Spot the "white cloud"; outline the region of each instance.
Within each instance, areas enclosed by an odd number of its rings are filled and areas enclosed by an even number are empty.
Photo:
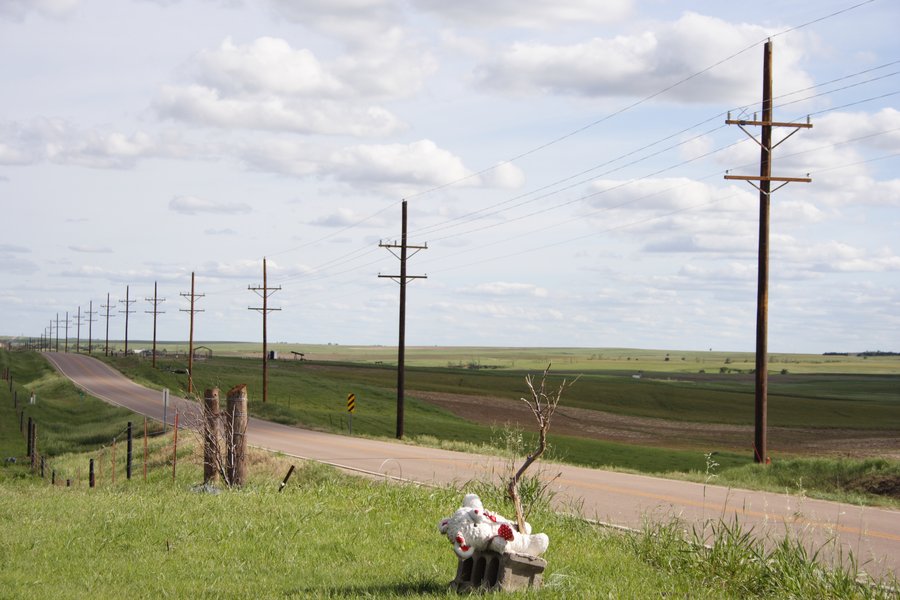
[[[197,150],[182,140],[179,132],[163,131],[153,136],[141,130],[130,134],[119,131],[95,128],[83,128],[65,119],[40,117],[21,122],[8,122],[0,124],[0,134],[8,141],[0,144],[0,164],[23,165],[49,161],[54,163],[99,168],[125,169],[134,167],[140,159],[158,157],[178,157],[190,154],[198,156]]]
[[[471,175],[470,171],[464,166],[460,158],[445,150],[438,147],[433,141],[425,139],[406,144],[362,145],[348,147],[332,153],[328,168],[330,173],[344,181],[360,183],[400,184],[418,186],[431,186],[447,184]]]
[[[354,210],[347,208],[337,208],[335,212],[321,217],[316,218],[310,221],[310,224],[319,226],[343,228],[355,225],[360,222],[363,217]],[[383,225],[383,220],[379,220],[375,222],[368,220],[369,224],[377,226]]]
[[[496,296],[527,296],[543,298],[549,295],[546,289],[533,284],[523,283],[515,283],[498,281],[479,284],[472,287],[466,288],[462,291],[469,293]]]
[[[436,13],[445,18],[467,25],[476,25],[490,27],[502,26],[547,29],[563,23],[590,23],[599,24],[620,21],[630,14],[632,7],[632,0],[558,0],[554,2],[547,2],[543,0],[456,0],[449,2],[442,0],[412,0],[413,4],[420,9]]]
[[[228,37],[216,51],[205,50],[199,53],[194,62],[199,82],[211,88],[230,94],[254,94],[263,93],[282,94],[290,96],[335,97],[347,93],[344,84],[326,70],[309,49],[293,49],[286,40],[270,37],[262,37],[244,46],[238,46]]]
[[[113,253],[112,249],[108,247],[75,245],[71,245],[67,248],[75,252],[82,253]]]
[[[519,189],[525,184],[525,174],[520,168],[513,164],[508,162],[504,162],[497,165],[488,171],[482,174],[481,177],[487,186],[503,189]]]
[[[383,34],[403,18],[399,3],[392,0],[305,0],[301,2],[293,0],[269,0],[275,11],[287,20],[305,25],[338,37],[349,43],[362,43]]]
[[[44,17],[55,19],[62,19],[71,15],[79,6],[81,0],[2,0],[0,3],[0,16],[21,22],[31,12],[37,13]]]
[[[347,134],[357,136],[382,136],[395,132],[401,128],[401,123],[393,114],[383,108],[375,106],[357,106],[331,100],[319,99],[304,102],[275,96],[255,97],[223,97],[219,90],[195,84],[185,86],[164,86],[155,104],[156,110],[164,117],[223,128],[241,128],[291,132],[309,134]]]
[[[566,46],[532,42],[517,42],[478,68],[477,75],[483,87],[505,91],[534,93],[541,92],[596,97],[643,96],[654,93],[710,66],[711,57],[725,57],[765,38],[772,31],[757,25],[733,24],[721,19],[687,12],[676,22],[659,24],[655,29],[635,34],[625,34],[610,38],[597,38]],[[760,71],[760,52],[749,51],[691,80],[689,85],[681,85],[665,93],[661,100],[692,103],[745,103],[754,101],[759,95],[758,79],[746,75]],[[798,89],[812,84],[810,77],[797,66],[800,56],[792,41],[779,42],[775,76],[780,80],[791,80]]]
[[[170,210],[188,215],[194,215],[202,213],[225,214],[245,214],[251,212],[251,207],[245,203],[233,203],[209,200],[192,196],[176,196],[169,203]]]

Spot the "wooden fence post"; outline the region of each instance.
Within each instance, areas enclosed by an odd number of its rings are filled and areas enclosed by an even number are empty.
[[[93,457],[89,462],[89,487],[94,489],[95,485],[94,462]],[[68,486],[68,481],[67,484]]]
[[[214,483],[218,476],[218,468],[221,463],[221,457],[219,449],[219,421],[220,413],[219,396],[220,392],[218,388],[205,389],[204,396],[204,484]]]
[[[132,474],[133,445],[132,423],[130,420],[127,424],[127,446],[126,469],[126,479],[130,481]]]
[[[116,468],[116,440],[115,436],[112,440],[111,460],[110,464],[111,466],[111,482],[114,486],[115,482]]]
[[[26,456],[31,457],[32,453],[32,446],[33,424],[33,419],[29,415],[27,423],[26,441]],[[22,414],[24,418],[24,411]]]
[[[174,424],[173,452],[173,469],[172,473],[173,483],[176,479],[177,448],[178,428],[179,414],[177,408],[176,408]]]
[[[147,473],[148,451],[148,422],[146,416],[144,419],[144,434],[143,443],[144,447],[143,462],[143,477],[145,483],[147,480]]]
[[[31,441],[30,456],[31,468],[33,474],[36,470],[37,464],[37,431],[36,422],[31,422]]]
[[[226,412],[225,435],[227,450],[226,470],[228,477],[228,484],[232,486],[242,486],[246,479],[246,453],[247,447],[246,432],[248,420],[247,407],[247,385],[241,384],[232,388],[227,394],[227,407]]]

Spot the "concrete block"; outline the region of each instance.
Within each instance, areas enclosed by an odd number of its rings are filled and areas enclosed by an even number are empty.
[[[542,576],[547,564],[542,558],[518,554],[508,553],[499,554],[491,551],[476,551],[469,559],[459,559],[456,576],[449,586],[459,593],[477,591],[516,591],[532,588],[541,588]]]

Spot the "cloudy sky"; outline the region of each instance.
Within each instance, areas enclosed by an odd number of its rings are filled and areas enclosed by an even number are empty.
[[[792,183],[772,196],[770,346],[773,352],[900,350],[900,46],[900,3],[889,0],[758,1],[576,0],[0,0],[0,203],[3,227],[0,236],[0,334],[39,336],[56,316],[83,312],[112,300],[111,336],[123,337],[126,285],[133,300],[129,337],[149,339],[154,281],[164,299],[158,327],[162,339],[186,339],[191,272],[197,272],[197,339],[261,340],[260,300],[248,287],[262,284],[262,259],[267,256],[269,285],[283,288],[271,295],[270,341],[396,345],[398,284],[382,276],[400,273],[398,260],[378,243],[400,240],[401,200],[408,199],[410,243],[429,246],[409,259],[409,273],[424,276],[408,285],[407,343],[415,345],[569,346],[741,350],[754,349],[758,194],[747,182],[723,180],[724,174],[758,174],[759,148],[741,129],[724,124],[728,113],[750,119],[760,108],[763,41],[773,36],[775,120],[813,122],[776,148],[773,174],[813,178],[812,184]]]

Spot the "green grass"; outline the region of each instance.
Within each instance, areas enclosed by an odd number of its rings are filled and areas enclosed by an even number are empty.
[[[545,460],[617,469],[703,481],[707,476],[706,453],[715,452],[717,484],[775,491],[803,492],[812,497],[897,506],[898,462],[779,458],[768,468],[756,468],[747,456],[710,448],[703,450],[656,448],[556,435],[551,432],[551,447]],[[274,362],[270,370],[270,401],[265,404],[258,401],[259,386],[251,389],[251,412],[263,418],[336,432],[346,431],[345,395],[352,390],[358,397],[353,433],[372,437],[393,438],[395,422],[395,398],[393,390],[379,385],[390,372],[378,366],[345,366]],[[79,406],[84,412],[68,420],[73,424],[65,427],[40,426],[47,432],[40,444],[42,452],[61,453],[85,443],[109,446],[113,436],[120,434],[130,413],[89,398],[82,400],[72,386],[55,376],[42,358],[32,353],[0,353],[0,361],[15,357],[14,375],[19,383],[31,379],[59,392],[59,407],[39,401],[39,424],[54,415],[63,418]],[[407,402],[406,435],[409,441],[477,452],[496,453],[505,447],[500,430],[468,422],[431,405],[409,398]],[[217,385],[225,389],[238,382],[252,382],[259,379],[259,362],[235,358],[220,358],[195,363],[196,388]],[[519,377],[492,373],[418,369],[411,371],[421,385],[443,390],[462,381],[462,387],[469,391],[487,388],[500,393],[502,382],[514,386]],[[149,362],[132,357],[111,361],[137,381],[177,391],[184,386],[185,376],[171,371],[182,366],[174,361],[161,361],[159,369],[151,369]],[[66,438],[78,433],[75,447],[66,446]],[[7,455],[24,454],[24,440],[21,447]]]
[[[302,464],[283,493],[278,493],[278,474],[287,466],[285,461],[269,460],[255,470],[255,480],[243,489],[213,495],[191,491],[200,478],[199,466],[187,463],[173,484],[164,468],[160,477],[88,488],[82,484],[68,489],[32,479],[7,480],[0,487],[0,555],[5,559],[0,574],[0,597],[125,598],[129,597],[268,598],[456,598],[446,587],[455,573],[456,561],[449,543],[436,532],[436,523],[457,508],[462,494],[453,489],[428,489],[343,476],[328,467]],[[540,506],[529,516],[533,526],[551,537],[543,590],[512,594],[515,598],[646,598],[669,597],[712,598],[892,598],[887,590],[855,584],[853,571],[829,573],[812,563],[801,548],[787,548],[777,562],[761,558],[761,546],[749,537],[733,534],[716,553],[677,538],[677,526],[632,535],[597,528],[579,519],[553,513]],[[483,486],[480,490],[487,506],[509,516],[511,508],[498,492]],[[660,531],[671,534],[660,543]]]
[[[122,451],[117,455],[115,484],[107,466],[93,490],[85,484],[88,458],[111,466],[110,446],[53,456],[53,464],[74,478],[71,488],[28,476],[23,467],[4,464],[0,469],[0,597],[117,598],[121,597],[276,598],[457,598],[447,587],[457,565],[449,543],[436,532],[436,523],[459,505],[461,492],[448,488],[430,489],[345,476],[328,467],[302,462],[283,494],[277,491],[290,459],[259,451],[250,451],[250,482],[242,489],[212,495],[195,491],[202,478],[197,444],[186,434],[179,441],[178,468],[172,480],[173,434],[150,439],[149,477],[124,480]],[[640,533],[626,534],[598,528],[578,518],[550,512],[547,496],[538,496],[528,520],[551,538],[544,589],[511,596],[535,598],[897,598],[889,589],[857,584],[855,564],[850,559],[847,571],[830,572],[817,567],[803,547],[788,541],[769,548],[735,525],[714,524],[719,537],[685,540],[677,523],[658,525]],[[40,362],[16,353],[12,359],[20,382],[59,379],[45,372]],[[471,482],[487,506],[510,517],[514,511],[500,489],[482,482]],[[19,430],[0,427],[0,448],[21,444]],[[48,429],[62,429],[71,416],[63,411],[47,411]],[[0,425],[14,411],[6,387],[0,389]],[[93,400],[71,406],[76,420],[86,420]],[[70,403],[48,391],[41,400],[48,405]],[[710,550],[695,542],[713,542]],[[0,351],[0,362],[11,358]]]
[[[755,464],[736,466],[717,466],[712,470],[711,475],[695,472],[688,474],[669,474],[675,477],[733,487],[799,494],[804,494],[813,489],[815,497],[856,504],[872,503],[873,498],[879,498],[878,504],[900,509],[900,463],[879,458],[868,459],[826,458],[783,459],[766,466]],[[711,459],[718,459],[718,454]]]

